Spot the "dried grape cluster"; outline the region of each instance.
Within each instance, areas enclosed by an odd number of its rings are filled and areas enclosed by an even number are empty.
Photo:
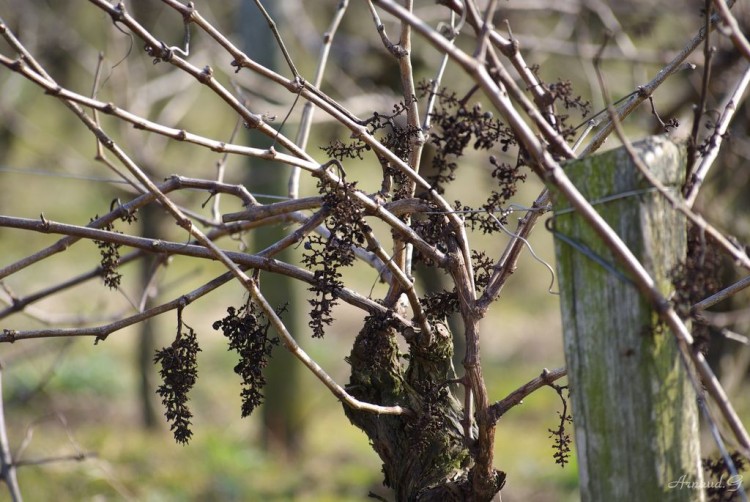
[[[154,362],[161,365],[160,373],[163,383],[158,388],[156,392],[162,398],[162,402],[166,409],[165,416],[177,442],[187,444],[192,435],[190,428],[192,415],[187,405],[189,399],[187,395],[194,385],[197,378],[197,354],[200,350],[197,341],[197,337],[194,329],[181,321],[181,310],[178,314],[178,322],[177,335],[173,343],[169,346],[156,351]],[[187,331],[183,333],[183,326]]]
[[[342,161],[346,159],[355,159],[364,160],[363,153],[370,150],[370,146],[360,140],[356,140],[348,144],[336,139],[327,146],[321,148],[330,157]]]
[[[412,151],[412,141],[420,132],[419,127],[407,126],[404,119],[408,104],[398,103],[393,106],[391,115],[374,112],[371,117],[362,122],[367,128],[370,135],[381,133],[379,140],[382,144],[402,160],[407,160]],[[401,199],[410,195],[406,189],[408,185],[406,177],[401,171],[392,167],[387,159],[377,156],[383,170],[383,195],[387,194],[395,200]],[[344,143],[339,140],[335,140],[329,145],[322,148],[329,157],[341,161],[348,159],[363,159],[363,153],[372,149],[365,142],[358,138],[349,143]],[[388,194],[393,187],[394,194]],[[395,183],[395,187],[391,186]]]
[[[557,82],[547,85],[548,92],[552,99],[553,103],[557,102],[561,102],[566,110],[577,110],[584,119],[591,111],[591,105],[589,101],[583,100],[581,96],[575,95],[570,81],[559,79]],[[556,127],[558,131],[564,138],[568,139],[575,134],[575,129],[566,125],[569,115],[558,113],[556,115]]]
[[[367,127],[369,134],[374,136],[378,131],[384,131],[385,135],[381,137],[380,141],[398,156],[403,159],[407,158],[411,150],[408,137],[418,132],[402,126],[397,118],[405,114],[407,107],[404,103],[398,103],[394,105],[391,115],[373,112],[372,116],[362,122]],[[334,140],[328,145],[320,148],[330,157],[342,161],[346,159],[358,159],[363,160],[363,153],[372,150],[362,139],[357,138],[347,144],[339,140]]]
[[[563,467],[570,461],[571,447],[573,441],[570,435],[566,429],[566,425],[572,423],[572,417],[569,411],[569,407],[567,399],[563,396],[563,391],[568,389],[568,386],[560,386],[553,384],[549,384],[557,393],[561,400],[563,407],[562,412],[557,412],[560,420],[559,426],[555,429],[547,429],[550,434],[549,438],[554,438],[553,447],[554,452],[553,456],[555,463]]]
[[[343,178],[340,183],[335,184],[321,181],[318,186],[323,198],[323,208],[329,214],[324,224],[330,234],[326,237],[311,235],[306,242],[303,263],[314,272],[315,281],[309,289],[316,296],[308,302],[312,305],[309,324],[314,337],[320,338],[324,336],[324,328],[333,322],[332,311],[337,302],[337,290],[343,286],[339,268],[353,265],[355,258],[354,247],[365,245],[365,233],[371,231],[364,220],[364,209],[352,195],[357,183],[347,183]]]
[[[688,231],[687,255],[684,262],[675,267],[670,273],[675,292],[672,298],[672,302],[677,313],[685,319],[690,318],[693,322],[693,334],[702,350],[706,350],[709,337],[709,328],[704,319],[690,312],[692,305],[717,292],[721,287],[719,280],[722,273],[722,266],[721,257],[711,240],[703,234],[697,226],[691,226]]]
[[[110,242],[102,241],[94,241],[100,251],[101,257],[100,266],[102,270],[102,277],[105,285],[111,289],[116,289],[120,286],[122,275],[116,270],[120,259],[119,249],[121,245]],[[109,231],[115,231],[114,227],[111,223],[104,226],[103,229]],[[97,215],[92,221],[98,218]]]
[[[425,314],[430,321],[436,321],[443,320],[459,311],[459,306],[458,297],[455,288],[451,291],[444,290],[427,294],[420,299],[420,303],[422,304]]]
[[[430,115],[434,126],[429,135],[429,140],[436,150],[431,164],[435,173],[427,178],[438,193],[444,193],[446,185],[456,179],[457,159],[463,155],[466,148],[471,144],[473,150],[490,150],[499,143],[503,152],[507,152],[510,147],[517,144],[511,129],[495,118],[491,112],[483,111],[479,102],[468,108],[466,102],[470,96],[459,99],[455,93],[443,88],[433,93],[431,83],[422,81],[419,85],[419,91],[424,95],[434,94],[437,99],[435,110]]]
[[[100,266],[102,270],[101,274],[105,285],[111,289],[116,289],[120,286],[122,275],[116,270],[119,264],[120,256],[119,251],[120,245],[110,242],[98,241],[94,241],[100,251],[101,257]],[[124,214],[119,218],[123,221],[129,224],[137,221],[137,217],[135,211],[124,211]],[[108,223],[103,228],[103,230],[120,233],[116,231],[112,223]],[[98,214],[90,220],[92,222],[98,219]],[[110,209],[112,210],[117,200],[112,202]]]
[[[227,316],[213,323],[213,329],[222,331],[225,337],[229,338],[229,350],[235,350],[241,358],[233,371],[241,377],[243,387],[241,393],[242,402],[241,413],[242,418],[249,416],[264,401],[263,389],[266,383],[263,371],[267,366],[273,349],[279,342],[278,338],[268,338],[270,323],[254,303],[250,302],[239,309],[230,306],[227,310]],[[278,313],[282,313],[284,306]]]
[[[432,160],[433,175],[427,177],[438,193],[444,193],[447,185],[455,180],[458,167],[457,159],[464,155],[466,148],[470,146],[474,150],[490,150],[499,145],[502,152],[508,152],[511,146],[517,145],[512,130],[495,118],[492,113],[483,111],[479,102],[470,107],[466,104],[471,94],[459,99],[455,93],[442,88],[433,94],[430,83],[424,82],[420,84],[420,92],[436,96],[436,110],[430,115],[433,122],[433,127],[429,135],[429,141],[436,152]],[[472,230],[479,229],[485,233],[491,233],[500,230],[499,224],[506,224],[506,217],[504,207],[509,199],[516,194],[518,184],[526,180],[526,174],[521,172],[522,163],[520,159],[515,167],[505,162],[501,162],[492,154],[488,159],[494,168],[491,174],[496,183],[496,187],[492,189],[486,203],[478,211],[455,200],[455,209],[464,213],[465,222]],[[416,231],[425,233],[425,237],[434,231],[424,226]]]
[[[738,474],[734,475],[727,464],[726,460],[722,456],[714,460],[707,458],[702,459],[702,466],[704,471],[707,475],[706,486],[706,491],[707,499],[712,502],[728,502],[737,500],[741,500],[739,490],[743,489],[742,483],[743,473],[748,466],[748,462],[740,452],[734,452],[730,454],[731,460]]]

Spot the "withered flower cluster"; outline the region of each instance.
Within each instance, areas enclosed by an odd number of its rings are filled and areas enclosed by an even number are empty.
[[[569,388],[566,386],[561,386],[554,384],[549,384],[557,393],[561,400],[563,409],[558,415],[560,421],[557,429],[547,429],[550,434],[549,438],[553,438],[553,457],[556,463],[563,468],[570,460],[572,441],[573,441],[566,427],[572,423],[572,417],[569,411],[569,404],[566,398],[562,393]]]
[[[326,237],[315,235],[309,236],[305,244],[303,263],[314,272],[315,280],[313,285],[309,288],[316,296],[308,302],[312,305],[309,324],[313,332],[312,337],[323,338],[325,327],[333,322],[332,311],[337,299],[337,290],[343,286],[339,268],[351,266],[355,259],[354,246],[364,246],[366,239],[364,234],[370,230],[364,220],[364,210],[352,195],[357,183],[348,183],[343,179],[337,184],[320,181],[318,187],[323,197],[323,209],[328,212],[325,225],[330,234]]]
[[[273,349],[279,342],[278,338],[268,338],[270,323],[254,303],[249,302],[238,309],[230,306],[227,310],[227,316],[215,322],[212,327],[216,330],[221,330],[229,340],[229,350],[234,350],[239,354],[240,358],[233,371],[242,378],[242,387],[241,396],[242,400],[241,413],[242,418],[249,416],[264,400],[263,390],[267,381],[262,371],[268,364]],[[279,313],[284,310],[285,306],[279,309]]]
[[[119,251],[120,245],[115,243],[99,241],[94,241],[100,251],[101,257],[100,265],[101,267],[101,274],[105,285],[111,289],[116,289],[120,286],[122,275],[117,270],[119,265],[120,257]],[[124,211],[120,219],[126,223],[131,224],[137,221],[137,215],[135,211]],[[108,223],[102,227],[103,230],[119,232],[115,230],[113,223]],[[92,222],[98,219],[99,215],[95,215],[90,221]],[[110,208],[113,209],[114,205],[117,201],[113,201]]]
[[[176,338],[171,345],[156,351],[154,358],[154,362],[161,365],[160,374],[163,382],[156,391],[158,395],[162,397],[162,402],[166,409],[165,416],[177,442],[187,444],[193,433],[190,429],[192,414],[187,405],[189,392],[197,381],[197,354],[200,350],[195,331],[189,326],[181,321],[181,311],[178,315],[178,326]],[[184,333],[182,327],[187,328]]]
[[[720,279],[723,267],[721,256],[712,240],[703,234],[699,228],[691,225],[688,230],[687,254],[684,262],[673,269],[670,274],[674,290],[672,302],[676,311],[681,317],[692,321],[693,334],[700,349],[707,352],[710,339],[709,327],[704,318],[695,314],[690,310],[693,305],[717,292],[721,289]]]

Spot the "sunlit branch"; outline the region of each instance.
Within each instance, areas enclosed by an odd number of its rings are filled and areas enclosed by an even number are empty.
[[[541,374],[517,389],[501,400],[494,403],[490,406],[489,411],[492,420],[497,421],[508,411],[512,408],[523,403],[523,399],[539,389],[546,386],[567,375],[567,368],[560,368],[549,370],[545,368]]]
[[[43,233],[59,233],[78,238],[107,242],[139,249],[155,254],[176,255],[212,260],[216,260],[215,254],[202,245],[180,243],[134,236],[111,231],[65,224],[46,220],[36,220],[4,216],[0,216],[0,227],[18,228]],[[315,284],[316,279],[313,273],[292,265],[266,257],[266,254],[275,254],[276,248],[270,248],[262,255],[225,251],[221,252],[239,266],[282,274],[309,284]],[[344,301],[374,314],[383,314],[388,310],[381,305],[345,288],[336,289],[336,294]],[[297,242],[310,228],[305,228],[298,233],[290,235],[281,245],[290,245],[289,239]]]
[[[13,60],[4,56],[0,55],[0,63],[22,75],[46,90],[48,94],[56,96],[63,100],[76,103],[96,110],[105,114],[114,116],[133,124],[136,128],[159,134],[177,141],[183,141],[205,147],[215,152],[235,154],[250,157],[277,161],[302,168],[313,173],[319,165],[315,162],[268,149],[255,148],[232,144],[200,136],[181,129],[172,128],[151,121],[121,109],[112,103],[105,103],[73,92],[59,86],[31,70],[22,60]]]
[[[713,0],[714,5],[716,8],[718,13],[722,20],[727,26],[729,30],[729,36],[736,47],[746,60],[750,61],[750,43],[744,35],[736,19],[729,10],[729,6],[725,0]],[[735,2],[729,2],[732,4]]]
[[[708,146],[699,165],[695,170],[693,177],[688,182],[688,192],[685,199],[685,203],[689,207],[693,206],[698,195],[701,186],[713,164],[718,154],[724,138],[732,119],[742,100],[742,98],[750,82],[750,65],[747,65],[742,75],[731,94],[724,100],[720,108],[723,110],[719,119],[715,125],[714,130],[708,142]]]

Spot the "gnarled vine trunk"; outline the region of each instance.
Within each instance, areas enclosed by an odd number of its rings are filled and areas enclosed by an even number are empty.
[[[351,376],[347,391],[361,400],[386,406],[399,405],[415,411],[411,414],[399,415],[377,415],[344,406],[344,411],[351,422],[366,433],[383,462],[384,483],[393,489],[397,500],[441,501],[450,500],[472,500],[470,471],[473,465],[472,456],[464,438],[463,407],[453,392],[455,378],[452,360],[453,353],[452,336],[445,325],[435,324],[433,339],[416,332],[404,333],[410,350],[408,354],[400,354],[396,339],[398,333],[383,320],[370,317],[357,337],[348,361],[351,366]]]

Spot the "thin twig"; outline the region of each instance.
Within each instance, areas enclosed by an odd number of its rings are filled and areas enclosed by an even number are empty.
[[[73,461],[81,462],[91,458],[95,458],[98,456],[96,452],[81,452],[74,454],[53,456],[35,459],[31,459],[21,460],[15,463],[16,467],[47,465],[45,464]]]
[[[36,292],[22,297],[13,296],[7,308],[0,310],[0,320],[12,314],[22,311],[28,306],[36,302],[65,290],[84,283],[94,278],[101,277],[103,270],[100,266],[92,270]],[[144,255],[144,251],[135,251],[120,258],[118,262],[118,267],[140,258]]]
[[[551,36],[539,37],[530,34],[520,33],[514,33],[514,37],[525,50],[533,54],[546,54],[579,58],[591,60],[599,50],[599,45],[580,41],[571,41],[555,38]],[[643,64],[665,64],[674,54],[668,51],[640,48],[634,56],[627,56],[618,48],[611,48],[607,47],[601,57],[605,60],[626,61],[630,64],[637,62]]]
[[[437,100],[437,96],[449,59],[448,54],[443,54],[441,61],[435,76],[430,82],[431,85],[427,103],[425,107],[424,116],[421,129],[425,132],[430,131],[432,114]],[[455,13],[451,12],[451,20],[450,25],[442,30],[443,34],[450,43],[454,44],[459,32],[455,25]]]
[[[600,0],[589,0],[584,3],[586,8],[595,13],[603,25],[612,35],[618,47],[628,60],[632,62],[638,61],[638,49],[624,30],[621,24],[608,4]]]
[[[153,132],[177,141],[182,141],[199,145],[220,153],[229,153],[257,158],[277,161],[302,168],[313,173],[320,165],[310,159],[304,159],[268,149],[256,148],[233,144],[200,136],[182,129],[173,128],[156,123],[122,109],[111,103],[107,103],[84,96],[61,87],[54,82],[46,78],[34,71],[25,64],[27,58],[14,60],[0,54],[0,63],[30,80],[44,89],[50,94],[56,96],[65,102],[77,103],[105,114],[111,115],[133,124],[136,128]]]
[[[750,276],[748,276],[743,279],[697,303],[691,307],[691,313],[698,313],[732,296],[750,286]]]
[[[229,152],[225,152],[216,164],[217,173],[216,178],[217,183],[223,183],[226,165],[229,157]],[[215,193],[212,208],[212,216],[215,222],[217,223],[221,222],[220,200],[220,193]],[[229,137],[229,142],[233,143],[236,136],[239,131],[242,122],[238,119],[235,123],[235,125]]]
[[[716,49],[710,45],[711,40],[710,25],[710,15],[712,11],[711,6],[712,0],[705,0],[705,23],[704,30],[706,34],[704,42],[704,64],[701,86],[700,100],[694,111],[693,122],[691,132],[688,141],[688,155],[686,169],[687,174],[685,179],[687,184],[690,180],[692,176],[698,152],[700,124],[705,110],[708,97],[713,55]]]
[[[408,23],[402,22],[399,45],[402,50],[401,56],[397,57],[404,102],[406,109],[406,128],[409,140],[408,164],[412,170],[419,173],[423,149],[426,141],[424,132],[421,128],[411,55],[412,51],[412,32],[411,27]],[[413,247],[401,239],[394,239],[393,247],[394,261],[407,277],[412,277],[412,263]],[[412,197],[415,193],[417,184],[414,180],[409,180],[404,191],[406,197]],[[391,288],[385,299],[386,304],[397,301],[399,288]],[[413,0],[405,0],[406,10],[413,11],[414,5]],[[422,317],[419,321],[423,326],[428,328],[427,334],[432,333],[426,320]],[[408,296],[417,297],[413,290],[407,293]],[[405,221],[410,222],[411,218],[407,216]],[[466,239],[465,232],[461,238]],[[468,273],[473,274],[471,268]],[[460,227],[454,226],[454,230]]]
[[[671,61],[659,71],[655,77],[647,83],[638,87],[638,91],[616,110],[618,119],[622,121],[629,115],[662,84],[672,75],[684,68],[683,63],[687,58],[703,41],[708,33],[705,29],[701,29]],[[609,119],[600,127],[594,137],[581,154],[583,158],[598,150],[614,129],[613,121]],[[715,29],[720,19],[717,15],[712,15],[710,19],[710,30]],[[736,3],[732,0],[731,4]]]
[[[750,337],[734,332],[726,328],[719,328],[718,334],[729,340],[745,345],[750,346]]]
[[[210,190],[223,191],[237,196],[247,204],[255,200],[242,185],[234,185],[220,184],[213,181],[200,180],[178,176],[174,176],[158,186],[163,193],[167,193],[183,188],[201,188]],[[80,239],[73,236],[69,236],[33,254],[6,266],[0,269],[0,279],[4,278],[40,261],[66,250]],[[142,207],[154,201],[155,195],[150,193],[146,193],[125,204],[120,205],[115,209],[107,214],[92,221],[86,226],[89,228],[102,228],[121,218],[133,213]]]
[[[544,369],[540,375],[512,392],[506,397],[490,406],[489,412],[492,420],[497,421],[509,410],[517,405],[521,404],[526,397],[537,390],[567,375],[567,369],[563,367],[551,370]]]
[[[276,25],[276,24],[272,18],[259,0],[255,0],[256,5],[265,18],[270,28],[289,67],[295,79],[300,79],[301,77],[285,45]]]
[[[492,274],[484,291],[476,306],[482,312],[486,312],[491,304],[500,294],[508,278],[514,273],[522,251],[525,247],[525,243],[539,219],[545,212],[549,204],[549,192],[546,188],[540,194],[532,205],[532,209],[519,221],[517,229],[513,237],[503,252],[502,256],[493,264]]]
[[[479,61],[484,62],[490,33],[494,31],[493,21],[495,12],[497,8],[498,4],[497,0],[490,0],[488,4],[482,19],[481,29],[478,35],[477,46],[473,55],[473,57]]]
[[[314,231],[316,231],[323,222],[328,214],[328,212],[325,208],[308,218],[306,222],[293,232],[278,240],[258,253],[259,256],[271,258],[285,249],[300,242],[305,236]]]
[[[720,328],[726,327],[730,325],[741,324],[747,324],[750,320],[750,307],[749,307],[736,310],[716,312],[706,311],[705,310],[698,313],[699,318],[705,319],[713,326]]]
[[[96,96],[99,89],[102,65],[104,58],[104,54],[101,52],[99,52],[97,62],[94,79],[92,86],[91,97],[92,99],[96,99]],[[100,142],[96,140],[96,152],[97,157],[104,157],[104,151]],[[98,124],[100,123],[97,109],[95,111],[94,109],[93,114],[94,121]]]
[[[688,190],[685,198],[685,202],[688,207],[693,207],[701,186],[718,155],[722,142],[734,115],[737,110],[745,92],[750,82],[750,64],[748,64],[745,69],[741,77],[738,81],[732,93],[726,97],[721,106],[723,110],[721,115],[714,128],[714,131],[709,140],[707,149],[698,167],[694,170],[690,179],[688,179]]]
[[[303,210],[320,208],[322,204],[322,197],[318,196],[301,198],[294,198],[290,200],[270,204],[253,206],[240,212],[228,213],[223,215],[222,219],[224,223],[239,221],[254,221],[262,219]]]
[[[409,143],[408,166],[415,172],[419,172],[421,155],[425,140],[424,134],[420,126],[419,112],[414,81],[414,74],[411,61],[411,28],[408,23],[401,22],[400,38],[397,44],[389,40],[384,26],[372,2],[368,0],[368,5],[377,30],[385,47],[396,59],[399,65],[399,71],[406,114],[406,130],[409,136]],[[400,239],[393,239],[393,261],[400,270],[407,276],[411,276],[411,248]],[[393,282],[384,300],[387,305],[393,305],[397,302],[405,283],[401,281]],[[406,196],[410,197],[414,195],[417,183],[412,179],[404,189]],[[405,9],[410,12],[414,9],[412,0],[406,0]],[[407,296],[415,296],[408,292]]]

